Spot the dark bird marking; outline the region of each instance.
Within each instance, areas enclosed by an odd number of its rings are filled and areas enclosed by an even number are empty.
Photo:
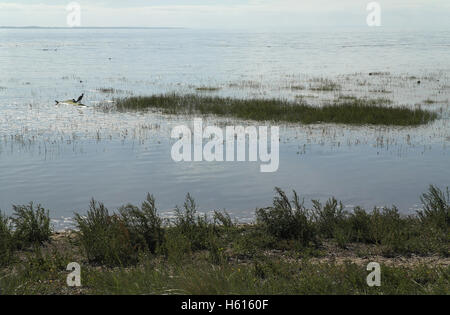
[[[75,101],[74,99],[75,104],[76,103],[82,102],[81,101],[84,96],[84,93],[82,93],[82,95]]]

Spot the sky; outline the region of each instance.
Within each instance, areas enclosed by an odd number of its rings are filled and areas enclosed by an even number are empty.
[[[88,27],[106,26],[151,27],[179,27],[209,29],[230,29],[291,30],[313,28],[367,27],[366,19],[368,14],[367,5],[372,0],[126,0],[78,0],[81,10],[81,26]],[[381,11],[381,26],[387,28],[430,28],[450,30],[450,0],[379,0]],[[39,26],[62,27],[67,26],[67,6],[72,0],[0,0],[0,26]]]

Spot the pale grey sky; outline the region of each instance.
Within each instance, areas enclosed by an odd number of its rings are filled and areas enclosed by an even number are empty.
[[[367,14],[366,7],[371,0],[129,0],[125,1],[115,0],[78,0],[81,7],[81,26],[162,26],[200,28],[259,29],[296,29],[301,28],[365,26]],[[382,10],[382,26],[397,28],[425,28],[450,29],[450,0],[379,0]],[[66,6],[72,1],[60,0],[0,0],[0,25],[17,26],[66,26]]]

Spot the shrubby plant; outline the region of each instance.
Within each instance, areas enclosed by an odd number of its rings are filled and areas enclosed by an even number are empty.
[[[214,211],[213,220],[214,218],[214,225],[218,225],[222,226],[226,228],[233,228],[235,225],[229,213],[225,211],[224,212]]]
[[[266,243],[266,245],[278,247],[287,240],[300,240],[302,245],[317,244],[319,240],[334,240],[341,247],[345,248],[348,243],[355,242],[378,245],[386,256],[397,254],[412,254],[427,255],[431,253],[439,253],[448,257],[449,227],[449,197],[448,188],[446,193],[431,185],[429,191],[422,196],[424,207],[416,216],[402,216],[396,207],[375,208],[369,213],[357,206],[352,213],[345,211],[343,205],[333,198],[329,199],[324,206],[314,199],[312,209],[307,209],[300,203],[297,195],[294,190],[294,199],[289,201],[282,189],[276,188],[277,195],[271,207],[256,210],[257,224],[277,241],[273,243]]]
[[[80,240],[81,244],[85,251],[87,257],[90,262],[114,266],[118,265],[123,266],[137,262],[137,253],[136,248],[132,242],[130,234],[124,219],[117,215],[110,215],[108,210],[103,203],[97,203],[93,198],[90,203],[90,207],[85,217],[75,213],[75,219],[79,232]]]
[[[423,204],[423,210],[417,212],[419,218],[424,225],[430,225],[440,230],[448,232],[450,224],[450,191],[448,187],[445,192],[436,187],[432,185],[430,185],[428,192],[422,195],[421,200]]]
[[[146,200],[142,204],[140,209],[137,207],[129,204],[120,208],[119,211],[120,215],[128,230],[129,231],[132,243],[142,249],[146,249],[153,253],[155,253],[161,245],[164,239],[163,220],[158,216],[157,209],[155,205],[155,199],[152,195],[148,194]]]
[[[182,263],[185,258],[193,257],[194,252],[205,252],[211,263],[220,265],[228,260],[230,252],[244,259],[258,257],[264,249],[281,249],[304,254],[313,249],[313,255],[320,254],[322,241],[331,241],[343,248],[353,242],[375,245],[385,255],[390,256],[400,254],[404,255],[415,254],[421,255],[438,254],[448,257],[449,249],[449,192],[430,185],[429,191],[422,196],[423,208],[416,216],[403,216],[396,207],[375,208],[370,213],[359,207],[350,212],[345,211],[343,205],[333,197],[324,204],[314,200],[311,209],[306,208],[294,190],[291,201],[280,188],[276,188],[276,193],[271,206],[256,210],[256,224],[244,225],[236,224],[228,213],[215,211],[212,217],[199,214],[194,199],[188,194],[182,207],[176,207],[174,219],[164,221],[158,214],[154,197],[149,194],[140,207],[129,204],[120,208],[117,213],[110,213],[104,204],[92,200],[85,216],[75,215],[80,243],[90,263],[112,266],[123,266],[135,264],[139,261],[140,254],[162,255],[171,262]],[[12,219],[0,213],[0,264],[5,265],[12,261],[15,250],[34,245],[39,245],[50,240],[51,230],[48,210],[31,204],[13,207],[14,213]]]
[[[50,237],[52,233],[52,229],[50,223],[49,211],[44,209],[39,204],[36,206],[31,202],[27,205],[13,205],[13,214],[12,221],[14,228],[14,237],[18,246],[23,247],[38,244],[42,244],[45,242],[50,241]]]
[[[313,200],[313,208],[312,212],[318,229],[318,233],[327,238],[333,237],[346,218],[347,213],[344,211],[344,207],[342,202],[338,202],[335,198],[330,198],[326,203],[324,207],[318,200]]]
[[[14,244],[12,225],[10,218],[5,215],[0,211],[0,267],[8,264],[12,261],[15,248],[15,242]]]
[[[183,209],[177,206],[175,210],[175,219],[173,222],[173,228],[180,234],[186,237],[190,241],[192,250],[197,250],[208,249],[209,245],[209,239],[213,236],[214,232],[213,224],[209,220],[206,214],[202,216],[197,214],[197,206],[194,200],[190,194],[187,194],[183,207]]]
[[[273,200],[273,205],[270,207],[259,209],[256,212],[257,223],[263,227],[267,232],[270,235],[274,237],[278,240],[294,239],[300,242],[303,246],[307,246],[313,243],[317,244],[316,229],[311,212],[300,202],[297,193],[293,191],[294,196],[291,202],[286,195],[279,187],[275,188],[277,195]]]

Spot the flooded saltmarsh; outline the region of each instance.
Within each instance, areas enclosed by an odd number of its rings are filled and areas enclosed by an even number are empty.
[[[450,68],[433,64],[429,56],[445,61],[449,34],[442,33],[440,38],[418,37],[411,42],[401,39],[401,34],[354,34],[352,48],[342,46],[350,39],[343,34],[325,44],[317,38],[330,38],[328,34],[286,34],[282,35],[210,33],[185,30],[83,30],[2,30],[0,40],[0,62],[3,70],[0,75],[0,209],[9,213],[12,204],[37,202],[48,208],[57,225],[69,222],[74,211],[83,212],[92,196],[112,209],[128,202],[140,203],[148,192],[155,195],[159,209],[169,216],[175,204],[182,204],[184,195],[189,192],[196,198],[202,210],[227,209],[234,217],[252,221],[255,208],[270,203],[274,186],[278,186],[287,191],[295,189],[306,201],[334,196],[351,209],[355,205],[370,207],[396,204],[402,213],[411,213],[420,202],[419,195],[431,184],[441,187],[449,186],[450,106]],[[280,167],[276,173],[259,173],[259,162],[206,162],[176,163],[171,159],[170,150],[175,140],[170,138],[172,127],[182,124],[192,125],[193,115],[166,115],[156,111],[116,111],[115,101],[120,98],[164,93],[191,94],[210,97],[257,98],[280,98],[319,107],[337,100],[366,99],[387,99],[392,107],[420,108],[437,114],[437,120],[418,126],[356,126],[322,123],[304,125],[300,123],[277,123],[280,127]],[[233,125],[271,125],[271,122],[259,122],[207,115],[203,124],[220,126]],[[55,105],[55,100],[75,98],[85,93],[84,107]],[[387,35],[391,40],[391,46],[380,46]],[[375,44],[368,48],[366,35]],[[312,59],[310,51],[321,51]],[[421,47],[428,44],[427,56]],[[382,58],[380,51],[392,57]]]

